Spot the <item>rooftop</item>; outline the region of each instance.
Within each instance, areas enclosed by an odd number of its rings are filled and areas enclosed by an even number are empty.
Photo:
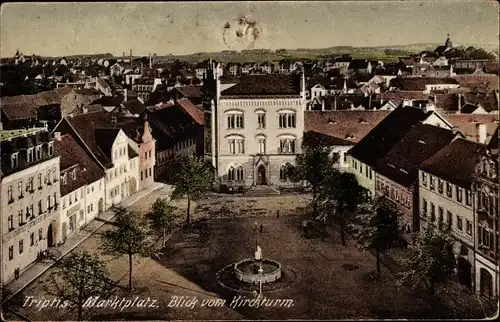
[[[40,131],[47,131],[47,129],[43,127],[39,128],[22,129],[10,130],[4,130],[0,131],[0,141],[7,141],[17,137],[21,137],[27,135],[33,134]]]

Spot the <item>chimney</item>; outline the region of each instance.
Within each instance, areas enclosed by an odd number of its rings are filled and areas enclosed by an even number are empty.
[[[151,53],[149,53],[149,67],[151,70],[152,66],[152,60]]]
[[[126,102],[127,101],[128,91],[126,87],[124,90],[124,102]]]
[[[321,111],[325,111],[325,103],[323,98],[321,101]]]
[[[61,132],[54,132],[54,136],[55,140],[60,141],[61,141]]]
[[[82,106],[83,114],[87,114],[88,110],[87,106]]]
[[[477,123],[479,124],[476,124],[478,142],[482,144],[486,144],[487,142],[487,128],[486,124],[482,123]]]
[[[368,109],[370,109],[371,111],[372,107],[372,95],[370,92],[369,97],[369,104]]]
[[[347,80],[348,79],[344,78],[343,93],[347,93]]]
[[[132,52],[132,49],[130,49],[130,60],[131,68],[133,68]]]
[[[334,95],[334,101],[333,110],[337,110],[337,95]]]
[[[460,111],[462,107],[462,94],[460,93],[458,93],[458,111]]]

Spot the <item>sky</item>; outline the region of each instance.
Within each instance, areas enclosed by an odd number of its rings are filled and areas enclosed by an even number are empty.
[[[499,44],[499,3],[494,0],[458,0],[406,1],[397,0],[393,1],[329,1],[193,2],[71,3],[3,3],[1,7],[0,28],[0,57],[13,56],[17,49],[24,53],[45,56],[58,56],[94,53],[110,53],[119,56],[132,49],[134,55],[147,55],[152,52],[160,55],[260,48],[276,49],[311,48],[325,48],[335,46],[385,46],[424,43],[443,43],[449,32],[454,44]]]

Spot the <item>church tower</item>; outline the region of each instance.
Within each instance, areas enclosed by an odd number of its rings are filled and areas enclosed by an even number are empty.
[[[450,34],[447,34],[447,38],[445,43],[446,49],[451,49],[453,47],[452,42],[450,36]]]

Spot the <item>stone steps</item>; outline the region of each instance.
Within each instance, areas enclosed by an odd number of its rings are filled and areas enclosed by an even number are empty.
[[[244,195],[248,197],[256,197],[269,196],[273,196],[280,195],[280,191],[278,189],[268,186],[255,186],[246,191]]]

